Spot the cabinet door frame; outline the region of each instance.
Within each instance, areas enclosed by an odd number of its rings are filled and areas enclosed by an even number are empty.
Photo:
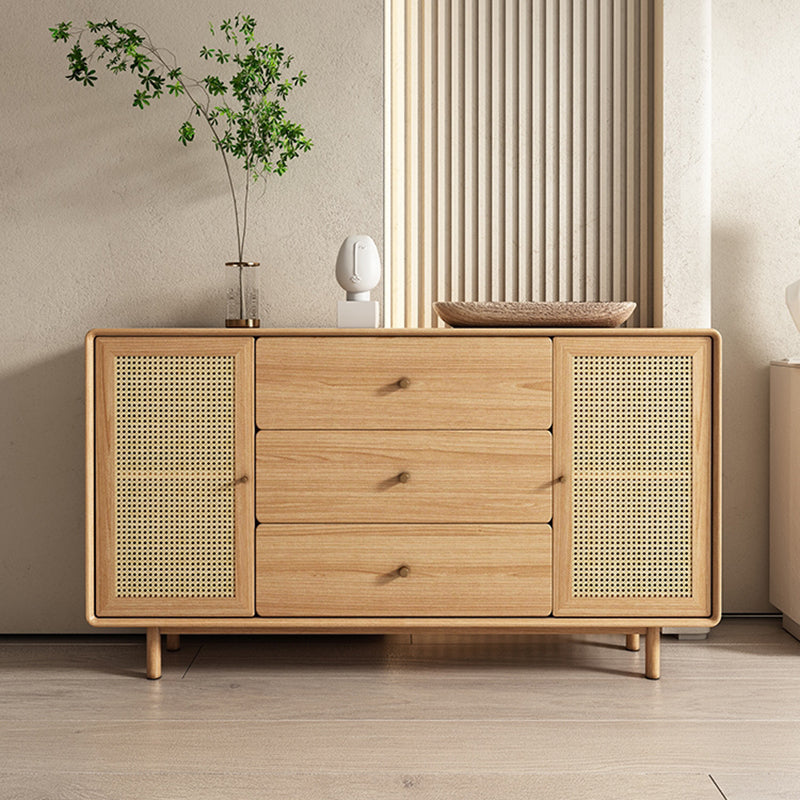
[[[254,616],[254,399],[254,340],[250,337],[183,337],[166,335],[157,337],[101,336],[94,339],[93,377],[88,375],[87,388],[90,392],[95,441],[94,449],[87,449],[87,478],[92,481],[93,497],[87,505],[87,514],[91,514],[86,566],[94,580],[87,579],[87,610],[89,617],[223,617]],[[116,591],[116,448],[114,418],[116,405],[115,384],[113,380],[115,357],[128,355],[155,356],[234,356],[235,453],[234,468],[234,593],[232,597],[118,597]]]
[[[712,418],[715,375],[712,365],[712,341],[710,337],[689,336],[593,337],[566,337],[556,337],[554,344],[554,518],[553,522],[554,572],[554,616],[597,617],[711,617],[718,582],[712,561],[717,555],[718,547],[712,547],[712,504],[712,480],[713,470],[712,434],[718,426]],[[692,358],[692,592],[690,597],[575,597],[573,591],[573,422],[573,402],[572,359],[577,355],[617,356],[688,356]]]

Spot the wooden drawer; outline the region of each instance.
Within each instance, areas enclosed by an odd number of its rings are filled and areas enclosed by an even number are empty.
[[[551,537],[549,525],[454,525],[428,526],[260,525],[257,530],[256,608],[260,616],[282,617],[307,616],[387,617],[438,616],[547,616],[551,608]]]
[[[552,344],[550,338],[479,337],[261,337],[256,342],[256,423],[261,429],[547,429],[551,426]]]
[[[551,434],[546,431],[260,431],[256,438],[256,516],[260,522],[354,522],[377,523],[421,522],[438,523],[471,522],[550,522],[552,510]]]

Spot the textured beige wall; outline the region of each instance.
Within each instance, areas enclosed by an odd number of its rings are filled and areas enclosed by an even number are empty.
[[[184,105],[167,97],[143,113],[130,107],[131,82],[124,77],[102,73],[95,89],[78,88],[65,80],[65,47],[50,43],[47,28],[66,17],[79,21],[111,15],[140,25],[189,63],[206,35],[207,23],[240,11],[241,4],[206,0],[63,3],[46,0],[30,4],[6,4],[0,38],[3,66],[0,127],[3,253],[0,382],[0,632],[83,631],[83,419],[82,339],[91,327],[219,325],[224,318],[222,263],[236,257],[232,217],[220,158],[204,138],[184,150],[173,133],[186,114]],[[382,246],[382,91],[383,5],[381,0],[254,0],[243,7],[258,20],[261,39],[283,43],[309,75],[308,85],[291,96],[291,116],[304,124],[316,147],[292,164],[286,175],[267,182],[265,194],[253,204],[246,257],[263,262],[261,287],[268,303],[267,325],[322,326],[335,324],[335,301],[341,296],[333,272],[338,245],[350,233],[369,233]]]
[[[794,0],[774,0],[754,3],[749,0],[714,0],[712,24],[712,248],[713,324],[721,331],[724,343],[724,501],[725,611],[769,611],[768,594],[768,364],[770,360],[800,355],[800,336],[784,305],[784,287],[800,277],[800,128],[797,110],[800,106],[800,61],[797,44],[800,33],[800,5]]]
[[[663,326],[670,328],[708,328],[711,324],[710,180],[711,174],[711,13],[709,0],[665,0],[663,19],[664,58],[663,79]]]

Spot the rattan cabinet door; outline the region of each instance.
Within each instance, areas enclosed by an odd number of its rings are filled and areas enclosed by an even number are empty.
[[[141,337],[99,337],[95,343],[95,488],[95,581],[97,617],[124,617],[250,616],[254,614],[253,409],[253,339],[249,338]]]
[[[661,616],[705,616],[711,613],[711,506],[711,340],[707,337],[617,337],[555,338],[554,467],[554,615],[561,616],[626,617]]]

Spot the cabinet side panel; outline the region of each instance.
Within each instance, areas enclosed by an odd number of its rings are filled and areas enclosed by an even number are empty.
[[[84,562],[85,576],[85,614],[90,623],[96,618],[95,597],[95,425],[95,335],[91,332],[86,336],[85,345],[85,558]]]
[[[116,568],[115,564],[116,550],[116,514],[114,413],[115,406],[113,372],[114,357],[112,343],[106,339],[97,339],[95,353],[95,419],[94,423],[95,441],[94,445],[95,465],[95,557],[94,566],[95,572],[96,612],[99,617],[110,613],[115,604],[109,602],[115,595]]]

